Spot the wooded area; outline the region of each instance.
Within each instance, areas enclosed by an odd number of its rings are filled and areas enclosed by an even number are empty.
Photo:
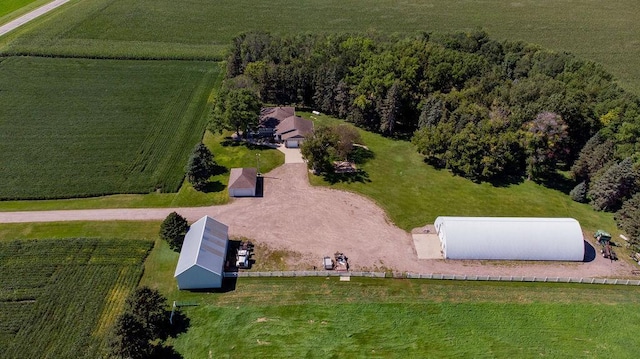
[[[472,180],[503,184],[530,179],[563,189],[574,180],[578,184],[571,194],[576,201],[590,202],[596,210],[616,211],[638,190],[636,162],[640,124],[638,98],[622,90],[601,66],[577,58],[571,54],[552,52],[532,44],[492,40],[483,30],[469,33],[441,34],[422,33],[413,37],[388,36],[377,34],[303,35],[280,37],[265,33],[247,33],[235,38],[228,60],[227,77],[258,92],[264,102],[305,106],[346,120],[368,130],[403,139],[411,139],[428,163]],[[632,217],[627,206],[625,214],[616,216],[624,229],[624,219]],[[558,175],[559,171],[570,171],[572,178],[568,179]],[[637,243],[639,231],[629,233]]]

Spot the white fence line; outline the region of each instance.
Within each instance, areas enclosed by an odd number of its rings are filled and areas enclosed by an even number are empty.
[[[473,275],[437,274],[425,274],[415,273],[352,271],[347,272],[339,271],[285,271],[253,272],[244,271],[240,272],[225,272],[223,276],[228,278],[249,277],[334,277],[345,276],[379,278],[396,278],[419,279],[444,280],[477,281],[496,281],[519,282],[573,283],[592,284],[627,285],[640,286],[640,280],[621,279],[609,278],[597,278],[583,277],[579,278],[567,277],[503,276]]]

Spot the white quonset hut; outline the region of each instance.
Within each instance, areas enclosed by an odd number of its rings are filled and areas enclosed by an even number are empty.
[[[584,240],[582,230],[577,220],[570,218],[519,218],[497,217],[437,217],[435,223],[435,227],[440,239],[444,259],[476,259],[499,260],[539,260],[584,261]]]
[[[179,289],[196,289],[219,288],[222,286],[223,275],[226,258],[228,239],[228,227],[210,217],[206,216],[200,219],[191,225],[185,237],[174,276],[177,281]]]

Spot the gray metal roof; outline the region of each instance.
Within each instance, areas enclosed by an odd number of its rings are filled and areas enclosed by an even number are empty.
[[[196,266],[200,267],[213,274],[222,275],[226,258],[226,253],[228,238],[228,226],[221,223],[208,216],[204,216],[190,226],[190,228],[185,237],[174,276],[176,277],[181,274]]]
[[[579,222],[571,218],[534,218],[502,217],[438,217],[434,223],[440,239],[444,257],[451,259],[494,259],[517,260],[547,260],[580,261],[584,260],[584,238]]]

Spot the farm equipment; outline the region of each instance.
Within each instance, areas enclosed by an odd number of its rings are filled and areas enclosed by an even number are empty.
[[[609,258],[611,261],[619,259],[613,250],[611,244],[611,235],[603,230],[597,230],[594,235],[594,237],[602,247],[601,252],[604,258]]]
[[[338,271],[348,271],[349,269],[348,258],[341,252],[337,252],[334,254],[335,262],[335,269]]]
[[[241,243],[237,251],[236,260],[236,268],[249,268],[254,245],[250,242],[241,242]]]
[[[610,242],[611,240],[611,235],[603,230],[597,230],[594,235],[594,238],[597,239],[598,243],[604,246]]]

